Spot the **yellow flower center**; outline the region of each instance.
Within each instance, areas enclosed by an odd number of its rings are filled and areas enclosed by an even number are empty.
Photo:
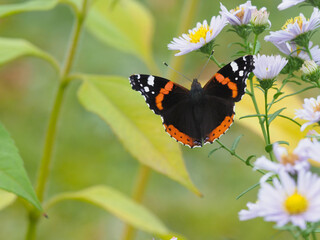
[[[281,158],[281,163],[284,165],[289,164],[293,165],[295,164],[295,160],[296,162],[299,158],[298,155],[297,155],[293,153],[289,153],[288,155],[283,155]]]
[[[290,196],[285,200],[284,205],[286,211],[290,214],[299,214],[306,211],[308,207],[308,200],[303,196],[296,192]]]
[[[285,24],[283,25],[282,30],[286,30],[289,24],[299,23],[298,24],[299,28],[302,29],[303,22],[306,20],[302,17],[300,16],[296,16],[298,17],[292,18],[287,20]]]
[[[205,41],[206,40],[206,36],[208,31],[211,33],[212,33],[212,29],[211,31],[208,26],[205,26],[201,25],[195,32],[191,32],[189,35],[191,44],[192,43],[196,43],[200,42],[200,40],[202,37]]]
[[[240,10],[239,6],[235,8],[230,11],[231,14],[232,12],[232,14],[237,11],[240,11],[235,15],[241,20],[242,20],[244,16],[244,8],[241,8]]]
[[[318,104],[313,108],[314,112],[320,112],[320,103],[316,103]]]

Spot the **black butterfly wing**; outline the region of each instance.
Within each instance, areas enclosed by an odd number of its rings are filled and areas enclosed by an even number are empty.
[[[199,127],[195,122],[193,116],[189,113],[193,112],[190,95],[190,91],[182,86],[164,78],[150,75],[137,74],[130,76],[130,82],[133,89],[140,92],[144,97],[150,109],[155,113],[161,116],[165,130],[170,136],[183,144],[193,147],[201,144],[197,140],[197,132]]]
[[[241,57],[231,62],[219,70],[206,84],[203,88],[206,100],[205,103],[205,108],[203,120],[201,124],[202,128],[202,132],[205,136],[204,142],[211,142],[218,138],[227,131],[233,122],[234,114],[235,114],[234,109],[235,102],[240,101],[245,92],[246,84],[246,80],[250,72],[252,72],[254,68],[254,63],[252,54],[247,56]]]

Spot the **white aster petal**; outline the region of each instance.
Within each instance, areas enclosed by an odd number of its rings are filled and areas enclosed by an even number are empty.
[[[221,31],[227,23],[226,18],[219,16],[213,16],[210,22],[210,27],[205,19],[202,23],[198,22],[195,28],[188,30],[188,34],[183,34],[178,38],[174,38],[168,45],[168,50],[178,50],[181,52],[176,53],[175,56],[183,55],[190,52],[197,50],[204,46],[206,44],[212,41]]]
[[[294,19],[290,19],[285,25],[282,30],[276,31],[275,32],[271,31],[269,36],[264,37],[265,41],[269,41],[275,44],[280,44],[285,42],[294,40],[295,38],[304,33],[314,30],[320,26],[320,14],[319,9],[315,8],[314,8],[313,12],[309,20],[306,19],[302,13],[300,13],[300,16]]]
[[[253,72],[257,78],[261,80],[268,79],[272,79],[276,77],[287,63],[288,61],[284,58],[283,58],[279,55],[275,56],[271,55],[271,56],[262,55],[258,54],[257,56],[254,56],[255,66],[255,70],[254,68]]]
[[[282,0],[282,3],[278,5],[278,9],[281,10],[283,10],[298,4],[305,1],[306,0]]]
[[[258,204],[247,203],[248,210],[242,210],[239,214],[240,220],[246,220],[257,217],[263,217],[265,221],[270,221],[275,222],[277,226],[282,226],[290,222],[294,225],[302,229],[305,229],[308,222],[318,222],[320,219],[320,180],[318,176],[306,171],[299,171],[297,174],[297,179],[293,178],[286,172],[281,172],[279,175],[279,180],[275,177],[272,185],[268,183],[261,184],[261,187],[258,193]]]
[[[304,99],[303,109],[300,109],[296,110],[295,115],[296,115],[295,118],[298,118],[309,121],[301,126],[301,131],[302,131],[309,125],[316,123],[320,121],[320,96],[318,96],[317,99],[313,98],[308,99]]]
[[[225,17],[226,17],[227,21],[232,25],[245,25],[249,23],[251,19],[251,16],[252,12],[257,8],[254,6],[252,6],[251,1],[248,1],[244,4],[242,4],[238,7],[229,11],[227,9],[221,2],[220,5],[220,10],[221,8],[220,14]]]

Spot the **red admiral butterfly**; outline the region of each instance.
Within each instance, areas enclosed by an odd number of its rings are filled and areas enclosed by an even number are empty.
[[[182,86],[164,78],[150,75],[139,74],[130,76],[130,82],[133,89],[140,92],[144,97],[150,109],[162,117],[163,123],[165,130],[172,137],[183,144],[191,147],[200,146],[209,142],[211,143],[227,131],[233,122],[235,102],[240,101],[245,92],[246,82],[249,73],[253,71],[254,67],[253,55],[248,55],[239,58],[231,62],[222,68],[207,82],[203,88],[196,78],[193,80],[190,91]]]

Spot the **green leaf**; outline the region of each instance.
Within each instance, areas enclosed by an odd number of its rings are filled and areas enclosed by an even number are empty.
[[[289,146],[289,142],[285,141],[277,141],[278,144],[284,144]]]
[[[33,45],[29,42],[23,39],[22,39],[0,38],[0,66],[5,64],[18,58],[24,56],[35,56],[43,59],[51,63],[56,70],[59,71],[59,65],[55,59],[52,56]]]
[[[29,0],[31,1],[20,2],[22,3],[4,4],[0,5],[0,18],[8,16],[25,12],[36,11],[45,11],[50,10],[57,6],[57,4],[61,3],[65,3],[69,5],[73,8],[75,12],[78,12],[81,6],[81,0]]]
[[[142,163],[182,184],[198,195],[200,194],[196,187],[192,183],[186,170],[179,144],[174,141],[166,134],[162,126],[160,117],[153,114],[148,108],[142,96],[137,92],[132,90],[127,78],[112,76],[102,76],[82,75],[80,76],[84,81],[78,93],[79,100],[86,109],[97,114],[108,124],[128,151],[138,160]]]
[[[289,117],[279,114],[278,116],[288,120],[294,123],[300,127],[301,127],[301,124],[299,123],[293,119]]]
[[[2,190],[0,190],[0,210],[4,209],[5,208],[14,202],[16,198],[16,195],[12,193]]]
[[[241,193],[236,197],[236,200],[240,199],[241,197],[247,193],[255,188],[260,185],[260,182],[257,183],[251,186],[247,189]]]
[[[255,155],[250,155],[246,160],[245,162],[249,167],[251,159],[257,156]]]
[[[269,125],[281,112],[285,109],[287,108],[285,107],[283,108],[282,108],[273,113],[274,114],[269,115]]]
[[[58,202],[65,200],[76,200],[83,201],[88,203],[99,207],[111,213],[125,222],[137,228],[147,232],[166,235],[170,233],[162,222],[152,213],[143,206],[135,202],[128,197],[114,189],[110,187],[104,186],[95,186],[76,192],[69,192],[60,194],[51,199],[45,206],[46,210]]]
[[[264,119],[265,115],[261,114],[255,114],[251,115],[241,116],[239,119],[241,120],[242,119],[256,117],[263,117]]]
[[[0,5],[0,17],[11,16],[9,15],[17,14],[22,12],[35,11],[42,11],[49,10],[55,7],[59,1],[57,0],[34,0],[32,1],[27,1],[20,3],[8,4],[4,4]]]
[[[283,92],[276,92],[278,93],[274,94],[273,99],[275,100],[281,95],[285,93]]]
[[[23,165],[23,162],[13,141],[10,137],[8,133],[0,123],[0,188],[13,193],[25,199],[33,205],[40,210],[42,210],[40,203],[37,198],[31,184]]]
[[[103,42],[112,46],[122,51],[136,55],[138,57],[145,62],[145,64],[149,66],[154,63],[151,53],[151,46],[154,27],[154,23],[153,18],[149,11],[140,3],[138,1],[130,0],[122,0],[117,2],[117,4],[112,4],[112,0],[97,0],[91,8],[86,21],[86,25],[90,32]]]
[[[237,146],[238,146],[240,140],[243,135],[239,135],[234,141],[232,145],[231,150],[232,151],[234,152],[235,151]]]
[[[209,157],[216,151],[222,148],[221,146],[217,148],[215,148],[209,152],[208,157]]]

